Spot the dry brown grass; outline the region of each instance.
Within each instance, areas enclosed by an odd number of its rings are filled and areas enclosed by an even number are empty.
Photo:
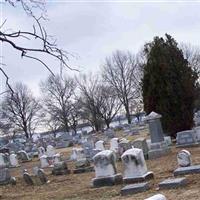
[[[200,175],[191,175],[187,176],[188,181],[188,185],[184,188],[169,190],[164,190],[158,191],[158,183],[163,180],[169,177],[173,177],[173,170],[177,168],[176,155],[179,150],[174,147],[173,146],[172,151],[169,155],[155,160],[147,161],[148,169],[154,172],[155,176],[155,179],[150,181],[151,188],[149,191],[125,197],[120,197],[120,189],[124,186],[120,185],[111,187],[91,188],[91,179],[95,176],[94,172],[87,173],[81,174],[71,174],[63,176],[51,176],[51,169],[45,170],[51,183],[45,185],[31,186],[27,186],[23,181],[21,174],[22,168],[28,168],[30,172],[33,166],[39,165],[37,160],[27,163],[23,163],[20,168],[12,169],[11,170],[12,175],[17,177],[17,185],[14,186],[10,185],[0,187],[0,192],[2,195],[1,199],[12,200],[10,199],[21,200],[53,200],[51,199],[60,200],[119,200],[123,199],[130,200],[142,200],[155,194],[160,193],[165,194],[168,200],[200,200]],[[199,146],[194,148],[187,148],[192,154],[193,164],[200,164],[200,150]],[[68,157],[70,149],[65,149],[61,152]],[[117,162],[118,172],[122,172],[121,162]],[[75,167],[71,161],[69,164],[69,168],[72,169]]]

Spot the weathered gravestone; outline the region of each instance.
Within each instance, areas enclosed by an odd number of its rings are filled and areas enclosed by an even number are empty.
[[[108,129],[104,132],[105,134],[108,138],[114,138],[115,134],[114,130],[112,129]]]
[[[153,196],[146,199],[144,200],[167,200],[167,199],[164,195],[160,194],[157,194]]]
[[[11,176],[8,168],[4,168],[0,169],[0,185],[5,185],[10,183],[11,181]]]
[[[6,161],[5,154],[1,153],[0,154],[0,168],[3,168],[8,167],[8,163]]]
[[[37,175],[41,183],[44,184],[48,182],[48,180],[46,174],[45,174],[43,169],[39,169],[37,172]]]
[[[124,183],[133,183],[150,179],[154,177],[153,173],[148,171],[147,168],[143,153],[144,152],[140,149],[136,148],[132,148],[124,152],[122,156],[121,157],[124,168],[124,174],[123,179]]]
[[[44,155],[45,155],[45,148],[43,147],[39,147],[38,150],[38,158],[39,158]]]
[[[104,141],[102,140],[100,140],[96,142],[95,145],[95,149],[102,151],[106,149],[105,148]]]
[[[52,174],[55,175],[63,175],[71,173],[70,172],[70,170],[68,170],[67,163],[64,161],[60,161],[62,162],[54,163],[54,165],[52,170]]]
[[[125,138],[122,138],[119,143],[119,152],[120,156],[127,150],[132,148],[131,143],[130,141]]]
[[[51,145],[48,145],[47,148],[46,155],[51,158],[52,157],[56,154],[55,148]]]
[[[53,163],[56,163],[61,162],[61,157],[60,153],[58,153],[54,155],[53,158]]]
[[[45,168],[50,166],[49,162],[48,161],[48,157],[45,155],[44,155],[40,157],[40,162],[41,168]]]
[[[191,156],[190,152],[186,150],[181,150],[183,151],[180,151],[177,155],[178,166],[181,167],[186,167],[191,166],[192,161],[191,160]]]
[[[167,179],[159,183],[159,189],[171,189],[185,186],[187,183],[186,178],[174,178],[170,179]]]
[[[130,184],[126,186],[121,189],[121,194],[122,196],[134,194],[142,192],[144,192],[150,189],[149,185],[146,181],[145,183],[142,183]]]
[[[198,127],[194,127],[193,130],[194,130],[196,134],[197,142],[200,142],[200,126],[196,126]]]
[[[146,120],[149,126],[150,133],[151,139],[150,149],[148,155],[149,159],[159,158],[160,157],[169,153],[170,151],[170,149],[166,143],[164,139],[163,131],[162,126],[160,121],[161,115],[154,112],[151,112],[147,117],[146,115]]]
[[[9,157],[10,161],[10,167],[19,167],[18,158],[17,160],[17,155],[13,152],[12,151]]]
[[[176,147],[187,147],[194,146],[198,145],[196,132],[193,130],[185,130],[187,131],[182,131],[177,133],[176,142]]]
[[[95,155],[93,159],[94,161],[95,174],[96,176],[93,180],[92,178],[92,183],[94,187],[109,186],[121,183],[122,181],[122,176],[121,174],[117,174],[116,166],[115,161],[116,163],[116,158],[114,152],[110,150],[104,150]]]
[[[34,183],[31,176],[30,175],[27,171],[26,168],[23,173],[23,178],[24,180],[27,185],[34,185]]]
[[[26,162],[31,161],[31,159],[27,153],[26,151],[22,150],[18,152],[19,158],[22,162]]]
[[[142,138],[138,138],[132,142],[132,146],[135,148],[137,148],[142,149],[145,159],[148,159],[148,155],[149,149],[147,144],[146,139],[141,137]]]
[[[119,139],[117,138],[112,138],[110,141],[110,150],[114,151],[116,153],[120,152],[119,151]]]

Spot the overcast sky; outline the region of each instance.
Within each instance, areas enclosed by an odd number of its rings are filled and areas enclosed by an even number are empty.
[[[47,3],[47,12],[49,20],[43,23],[50,35],[54,35],[57,39],[58,45],[75,56],[70,58],[70,66],[79,68],[82,72],[87,73],[92,72],[97,73],[106,56],[110,56],[114,50],[129,50],[134,53],[137,53],[145,43],[151,41],[154,36],[164,36],[165,32],[171,35],[179,42],[190,43],[196,45],[200,45],[200,2],[194,1],[174,2],[142,1],[142,3],[138,1],[125,1],[121,2],[109,1],[92,1],[69,1],[49,0]],[[11,82],[21,81],[27,84],[33,91],[39,97],[39,89],[38,85],[40,81],[45,79],[50,73],[39,63],[26,58],[21,59],[20,54],[8,45],[1,44],[1,54],[3,57],[3,61],[6,65],[4,68],[10,78]],[[25,15],[21,9],[12,7],[4,4],[0,4],[1,8],[1,22],[5,19],[7,19],[4,29],[21,30],[30,30],[32,27],[32,20]],[[43,59],[54,72],[58,72],[59,68],[59,63],[44,55]],[[1,91],[5,82],[1,75]],[[71,74],[70,69],[65,73]],[[33,42],[28,45],[36,45]]]

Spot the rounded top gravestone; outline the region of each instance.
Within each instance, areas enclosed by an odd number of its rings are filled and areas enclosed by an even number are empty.
[[[178,166],[179,165],[181,167],[187,167],[191,165],[191,155],[189,151],[185,150],[181,150],[177,155]]]

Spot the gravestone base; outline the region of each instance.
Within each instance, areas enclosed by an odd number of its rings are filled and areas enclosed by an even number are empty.
[[[200,165],[193,165],[195,166],[181,167],[177,168],[174,172],[174,176],[184,175],[193,174],[199,174],[200,172]]]
[[[142,176],[138,177],[130,178],[123,178],[123,182],[126,184],[135,183],[149,180],[154,178],[154,176],[153,172],[148,172]]]
[[[149,188],[149,184],[146,182],[144,183],[131,184],[126,186],[121,189],[121,194],[122,196],[129,195],[141,192],[147,191]]]
[[[77,168],[73,170],[73,173],[76,174],[81,173],[90,172],[94,171],[94,167],[92,166],[88,166],[90,167]]]
[[[116,175],[105,177],[96,178],[92,179],[92,183],[93,187],[100,187],[107,186],[111,186],[119,184],[123,183],[122,182],[122,175],[120,174],[116,174]]]
[[[196,143],[198,142],[194,143],[188,144],[183,144],[179,145],[181,144],[176,144],[176,148],[190,147],[196,147],[200,146],[200,143]]]
[[[148,153],[148,157],[149,159],[153,159],[161,157],[166,155],[170,153],[171,151],[170,146],[169,148],[165,141],[157,143],[151,143],[149,152]]]
[[[159,189],[171,189],[181,187],[186,185],[187,183],[186,178],[174,178],[172,179],[167,179],[163,181],[160,183],[159,184]]]

